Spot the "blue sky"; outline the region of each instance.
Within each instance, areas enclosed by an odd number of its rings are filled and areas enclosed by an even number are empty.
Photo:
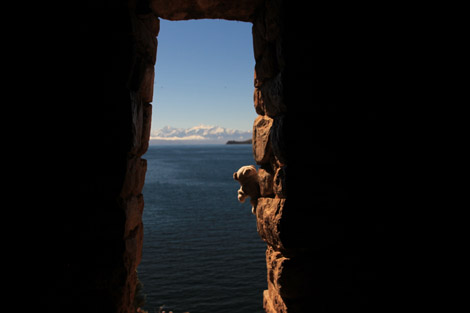
[[[152,130],[160,129],[166,126],[181,128],[189,128],[200,124],[221,126],[226,128],[244,130],[251,130],[253,122],[257,115],[253,106],[253,79],[255,63],[253,53],[251,27],[252,23],[219,20],[168,21],[161,19],[157,55],[153,103]]]

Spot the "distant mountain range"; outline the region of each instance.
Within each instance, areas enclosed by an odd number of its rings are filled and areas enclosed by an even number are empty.
[[[231,140],[242,141],[250,139],[252,136],[252,131],[246,131],[229,129],[218,126],[200,125],[189,128],[177,128],[166,126],[161,129],[152,131],[150,139],[150,144],[225,144],[226,142]]]

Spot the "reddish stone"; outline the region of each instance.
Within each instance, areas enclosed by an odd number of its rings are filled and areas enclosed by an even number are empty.
[[[142,136],[140,149],[137,152],[137,156],[141,156],[146,153],[147,150],[149,145],[151,127],[152,109],[152,105],[149,103],[143,103],[142,122],[143,123],[142,130]]]
[[[258,171],[258,177],[260,192],[261,197],[267,197],[272,196],[274,195],[273,186],[273,175],[261,167]]]
[[[123,200],[122,206],[125,213],[126,218],[125,225],[125,231],[124,236],[127,237],[137,226],[141,224],[142,220],[142,216],[144,205],[143,196],[141,193],[140,195],[131,197],[127,199]]]
[[[308,280],[311,275],[311,271],[309,269],[309,264],[298,257],[286,257],[279,251],[274,250],[272,247],[268,246],[266,253],[266,261],[268,277],[268,282],[272,285],[272,289],[275,289],[277,293],[285,299],[298,299],[304,297],[309,288],[308,284]]]
[[[261,89],[261,95],[265,114],[272,118],[286,112],[287,109],[284,103],[283,87],[282,80],[282,76],[280,72],[275,77],[264,82],[260,89]]]
[[[171,20],[183,20],[209,18],[217,19],[218,18],[230,20],[247,21],[252,21],[256,10],[264,2],[261,0],[227,0],[223,1],[219,0],[178,0],[166,1],[150,0],[150,6],[155,13],[160,17]]]
[[[254,122],[253,131],[253,150],[254,158],[257,164],[261,164],[268,163],[272,152],[269,135],[273,121],[270,117],[259,116]]]
[[[274,77],[278,74],[279,70],[279,66],[277,60],[277,47],[275,42],[273,43],[268,43],[261,57],[257,61],[255,65],[256,74],[259,81],[263,82]]]
[[[149,66],[145,68],[142,81],[139,90],[142,102],[149,103],[153,101],[154,83],[154,70],[155,70],[154,66]]]
[[[287,166],[282,166],[277,169],[275,175],[274,174],[273,186],[273,190],[277,198],[286,198],[287,194],[286,183],[286,176]]]
[[[260,236],[264,241],[278,250],[284,250],[285,248],[280,236],[282,218],[284,209],[285,199],[259,198],[256,210],[257,222],[257,229]]]
[[[261,91],[259,88],[255,88],[254,91],[254,97],[253,95],[254,101],[254,105],[256,113],[260,115],[265,115],[264,102],[262,95],[261,96]]]
[[[121,192],[121,197],[125,199],[133,195],[136,196],[141,194],[143,187],[145,179],[145,175],[147,168],[147,161],[138,157],[128,159],[126,175]]]

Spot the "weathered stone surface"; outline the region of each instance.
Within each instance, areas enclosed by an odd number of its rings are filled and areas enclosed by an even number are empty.
[[[274,156],[278,160],[281,165],[287,164],[287,150],[286,123],[286,119],[284,115],[279,115],[274,118],[273,121],[271,130],[270,135],[270,141]]]
[[[255,65],[254,74],[254,87],[256,88],[260,88],[262,85],[262,81],[257,78],[257,74],[256,67]]]
[[[150,0],[150,6],[155,13],[160,17],[171,20],[185,20],[189,19],[216,18],[244,21],[252,21],[256,10],[263,1],[261,0],[176,0],[170,1],[154,0]]]
[[[285,206],[285,199],[271,198],[259,198],[257,207],[256,211],[257,221],[257,227],[258,233],[263,240],[269,245],[273,247],[277,250],[285,250],[284,244],[281,239],[281,228],[283,213]]]
[[[265,37],[267,41],[274,41],[280,37],[280,20],[281,0],[271,0],[266,3],[265,10],[265,15],[266,35]]]
[[[150,34],[155,37],[158,36],[160,29],[160,21],[158,17],[152,12],[150,10],[150,13],[138,14],[136,15],[138,19],[140,19],[142,23]]]
[[[282,74],[280,73],[275,76],[275,77],[264,82],[260,89],[261,89],[261,95],[263,107],[265,114],[272,118],[286,112],[287,109],[284,103],[283,89],[282,78]]]
[[[140,94],[141,100],[146,103],[149,103],[153,101],[154,83],[154,76],[155,78],[154,71],[154,66],[149,66],[145,68],[143,76],[139,90]]]
[[[125,313],[134,312],[129,310],[132,306],[133,299],[135,294],[135,288],[137,281],[137,275],[135,271],[131,271],[126,273],[126,275],[125,279],[123,283],[124,287],[123,289],[127,292],[123,292],[121,297],[118,300],[118,304],[117,302],[119,309],[115,312],[118,313]]]
[[[141,222],[131,231],[129,235],[125,240],[125,247],[126,251],[125,255],[127,256],[128,268],[135,269],[141,261],[142,256],[143,236],[143,223]]]
[[[298,299],[304,297],[309,289],[308,283],[311,273],[307,262],[298,257],[286,257],[280,252],[275,250],[271,247],[268,246],[266,253],[266,259],[268,278],[268,282],[272,284],[272,288],[276,290],[283,299]]]
[[[264,102],[263,98],[261,94],[261,90],[259,88],[255,88],[254,91],[254,97],[253,95],[254,101],[254,105],[256,113],[260,115],[265,115]]]
[[[273,118],[286,112],[287,108],[284,101],[283,88],[282,74],[278,73],[274,78],[263,81],[258,80],[257,75],[255,70],[255,80],[254,101],[254,105],[256,112],[260,115],[266,115]]]
[[[255,65],[256,76],[259,81],[263,82],[276,76],[279,71],[279,66],[277,60],[277,47],[275,42],[273,43],[268,43],[261,57],[257,61]]]
[[[156,61],[157,46],[158,46],[157,36],[159,31],[159,19],[152,14],[147,15],[139,16],[133,19],[134,40],[136,47],[136,51],[140,56],[144,58],[147,63],[154,65]]]
[[[273,186],[273,175],[261,167],[258,171],[258,178],[261,197],[269,197],[274,195]]]
[[[257,164],[261,164],[268,163],[271,155],[272,151],[270,143],[270,136],[269,136],[273,120],[268,117],[260,116],[255,119],[253,130],[253,150],[254,158]]]
[[[143,195],[141,194],[137,196],[132,196],[128,199],[123,200],[121,204],[125,213],[126,218],[125,223],[125,229],[124,236],[127,237],[142,221],[142,215],[144,206]]]
[[[142,136],[140,148],[137,152],[137,156],[141,156],[146,153],[147,150],[149,145],[151,127],[152,109],[152,105],[149,103],[143,103],[142,106]]]
[[[142,144],[142,135],[143,117],[143,113],[142,102],[138,93],[132,91],[131,96],[132,121],[131,128],[132,133],[131,142],[131,148],[129,152],[132,155],[136,155],[140,149]]]
[[[267,42],[266,37],[266,28],[264,16],[264,11],[262,11],[256,18],[254,22],[253,23],[252,31],[253,41],[253,48],[254,56],[256,61],[260,59],[260,58],[263,54],[266,47]]]
[[[286,174],[287,170],[287,166],[280,166],[276,171],[273,181],[273,190],[277,198],[286,198],[287,196]]]
[[[126,173],[125,178],[121,192],[121,197],[125,199],[133,195],[136,196],[140,195],[142,191],[145,179],[145,175],[147,168],[147,161],[139,157],[135,157],[128,160]]]
[[[263,307],[266,313],[291,313],[291,312],[286,305],[281,297],[276,291],[276,290],[269,286],[268,285],[268,290],[264,290],[263,295]]]

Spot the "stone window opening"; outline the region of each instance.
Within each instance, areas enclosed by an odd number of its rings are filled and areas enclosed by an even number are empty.
[[[159,296],[152,295],[149,290],[155,291],[155,287],[151,286],[151,282],[148,276],[154,276],[150,271],[157,266],[150,264],[154,262],[170,262],[165,260],[168,258],[164,256],[160,259],[152,259],[146,258],[146,246],[150,249],[155,249],[155,247],[163,247],[162,254],[173,253],[170,251],[185,249],[186,244],[191,251],[191,238],[187,238],[182,235],[181,238],[186,238],[187,242],[181,241],[181,247],[169,247],[163,244],[166,238],[172,238],[164,235],[165,234],[158,235],[158,229],[152,232],[152,236],[149,232],[147,235],[153,239],[147,239],[145,234],[148,229],[145,224],[145,220],[143,220],[144,237],[143,250],[143,257],[137,271],[138,278],[143,284],[143,288],[136,292],[136,297],[141,297],[141,295],[146,295],[147,301],[146,305],[142,306],[147,310],[152,311],[158,306],[165,303],[160,302],[156,303],[158,301],[164,301],[157,298]],[[221,68],[216,71],[209,68],[208,71],[213,72],[217,72],[228,71],[227,76],[230,75],[229,65],[219,64],[223,61],[229,62],[241,62],[239,60],[249,63],[239,65],[249,69],[249,73],[241,78],[226,80],[227,84],[227,88],[217,92],[221,95],[217,96],[222,99],[231,95],[230,86],[235,84],[234,89],[240,90],[242,88],[237,85],[241,79],[249,81],[242,86],[250,85],[248,97],[243,97],[243,99],[247,99],[242,103],[236,103],[237,107],[239,107],[241,111],[245,112],[246,119],[250,119],[250,125],[256,115],[256,112],[253,106],[253,102],[252,97],[254,88],[253,83],[253,78],[254,62],[253,53],[250,46],[248,52],[242,56],[238,56],[232,55],[229,51],[227,56],[221,57],[216,64],[209,62],[208,66],[203,62],[206,60],[199,60],[200,64],[196,68],[219,66]],[[179,112],[177,106],[176,108],[171,106],[172,103],[166,103],[159,98],[159,92],[161,93],[167,90],[162,90],[159,86],[167,87],[164,89],[169,89],[171,83],[175,83],[176,82],[170,78],[169,82],[165,80],[167,76],[159,75],[159,70],[160,68],[160,73],[163,72],[162,68],[172,68],[171,66],[174,61],[166,59],[164,55],[171,48],[165,47],[164,35],[165,29],[164,24],[168,27],[175,27],[170,24],[173,23],[184,23],[177,21],[171,21],[160,19],[160,29],[158,38],[158,47],[157,58],[155,68],[155,87],[153,103],[152,102],[153,110],[152,114],[158,119],[159,115],[159,108],[165,104],[168,108],[167,110],[180,114],[188,114],[185,112]],[[249,237],[252,239],[249,241],[255,244],[262,249],[257,249],[258,252],[263,251],[261,254],[250,255],[251,258],[255,258],[256,260],[249,262],[244,262],[249,266],[253,267],[252,263],[261,264],[261,267],[257,273],[256,280],[256,286],[259,286],[259,291],[257,297],[258,313],[262,308],[262,291],[266,286],[265,281],[262,277],[260,284],[260,275],[265,277],[265,259],[264,252],[265,248],[263,243],[257,235],[254,237]],[[212,27],[216,27],[222,23],[228,23],[228,30],[238,29],[238,32],[244,31],[242,35],[249,35],[249,44],[251,45],[252,38],[251,31],[252,25],[241,25],[238,27],[235,25],[230,25],[230,23],[238,23],[233,21],[218,21],[216,24],[214,19],[209,20],[205,20],[199,24],[200,19],[189,24],[198,29],[201,27],[211,27],[210,25],[214,25]],[[169,263],[167,264],[158,265],[158,268],[168,268],[169,273],[162,279],[157,282],[161,288],[165,288],[164,280],[166,281],[172,277],[178,277],[178,272],[187,271],[189,270],[183,268],[180,270]],[[246,212],[242,214],[249,223],[250,227],[249,228],[245,227],[251,234],[256,234],[256,217],[248,213],[252,210],[249,207]],[[150,145],[146,154],[141,157],[148,159],[146,178],[146,184],[149,178],[149,175],[158,175],[158,172],[154,172],[150,166],[150,157],[148,153],[154,151],[158,151],[158,146],[154,147]],[[149,189],[146,189],[146,185],[143,187],[143,196],[145,204],[143,211],[143,216],[145,216],[150,196],[149,193],[153,192],[158,193],[158,190],[153,191]],[[188,91],[194,93],[193,87],[189,86],[185,83],[177,86],[179,93],[184,94]],[[237,188],[232,189],[228,200],[234,202],[233,207],[238,207],[237,200]],[[189,285],[183,281],[192,281],[195,279],[189,276],[185,279],[180,277],[181,282],[173,283],[169,282],[168,285],[187,286]],[[208,279],[209,283],[202,281],[198,283],[202,290],[211,290],[212,285],[216,285]],[[234,167],[231,170],[230,174],[225,175],[225,180],[234,183],[237,187],[238,185],[231,175],[239,169]],[[219,104],[221,110],[229,111],[234,105],[232,100],[232,104],[224,104],[222,100]],[[174,58],[178,59],[187,57],[187,54],[191,54],[191,50],[187,51],[176,51],[179,56]],[[191,67],[180,72],[175,76],[190,75],[190,71],[198,70]],[[199,100],[194,98],[203,98],[208,96],[201,93],[195,93],[193,99],[191,100],[195,102],[194,107]],[[226,221],[220,221],[221,223],[226,224],[224,227],[229,229],[234,228],[227,224],[235,223],[231,221]],[[215,275],[220,275],[220,268],[226,268],[226,265],[222,265],[214,270]],[[198,299],[195,299],[192,305],[196,307],[199,305],[205,305],[204,302],[198,303]],[[243,300],[242,296],[234,294],[234,298],[237,297],[241,301],[240,305],[246,305]],[[200,198],[200,202],[204,200],[204,195],[199,196],[195,194],[190,198]],[[201,49],[200,53],[206,53],[203,51],[210,49],[210,47],[199,48],[201,47],[195,47],[195,49]],[[208,254],[213,253],[215,249],[212,247],[206,247]],[[237,282],[237,285],[243,284],[246,285],[250,284],[250,279],[243,282]],[[208,83],[211,87],[209,89],[213,87],[212,85],[217,85],[209,78],[207,78]],[[184,298],[182,303],[172,303],[184,309]],[[244,287],[238,287],[243,294],[247,289],[250,290],[250,288]],[[250,163],[244,163],[239,166],[251,164],[255,164],[255,163],[252,157]],[[153,240],[163,242],[161,243],[154,243],[153,245],[147,240]],[[233,257],[226,259],[235,259],[237,252],[232,250]],[[161,309],[167,311],[173,308],[171,306],[167,306]],[[235,262],[233,266],[242,266],[242,262]],[[221,254],[227,253],[223,245],[221,250]],[[189,26],[186,25],[180,25],[183,31]],[[205,240],[209,243],[213,241],[216,243],[219,241],[209,239]],[[240,273],[239,277],[243,277],[243,269],[240,269]],[[205,301],[206,296],[201,295],[201,301]],[[228,269],[227,276],[234,275]],[[245,33],[247,27],[249,27],[249,34]],[[151,134],[150,141],[152,143],[154,137]],[[218,197],[215,195],[213,201],[217,201]],[[221,49],[218,53],[225,52],[225,49]],[[251,60],[247,60],[246,54],[248,54]],[[159,127],[165,125],[161,123],[158,123]],[[251,150],[251,146],[244,146],[250,150]],[[175,224],[176,229],[181,225]],[[222,275],[218,280],[223,281]],[[239,72],[236,76],[243,76]],[[172,311],[179,312],[181,311],[175,310],[174,307]],[[218,296],[227,296],[222,293]],[[234,61],[229,60],[233,58],[237,59]],[[209,271],[208,276],[213,276]],[[228,285],[224,288],[231,289]],[[197,290],[197,285],[192,288]],[[221,32],[220,35],[222,36],[226,35]],[[210,161],[210,155],[206,158]],[[188,267],[193,268],[192,263]],[[142,265],[147,266],[144,270]],[[211,113],[206,110],[207,115]],[[191,43],[196,40],[191,39]],[[180,230],[184,232],[184,227]],[[198,263],[197,258],[194,263]],[[249,303],[254,303],[251,299]],[[242,239],[247,237],[245,234]],[[167,42],[168,46],[172,44]],[[225,125],[216,125],[220,127]],[[152,148],[156,148],[156,150],[151,150]],[[162,53],[163,49],[167,49]],[[162,144],[162,140],[158,143]],[[219,143],[216,145],[220,145],[223,143]],[[207,268],[203,268],[204,270],[208,270]],[[208,181],[209,185],[212,182]],[[160,272],[159,278],[162,274]],[[172,270],[177,272],[173,273]],[[204,40],[210,40],[210,38]],[[189,59],[193,61],[193,58]],[[248,199],[246,202],[250,202]],[[203,244],[207,246],[207,243]],[[167,303],[166,305],[172,305]],[[215,302],[214,305],[218,305]],[[197,122],[195,117],[194,120]],[[253,286],[253,281],[251,283]],[[246,48],[244,45],[243,48]],[[251,206],[251,204],[247,206]],[[244,206],[245,210],[246,206]],[[236,278],[234,278],[235,282]]]
[[[151,11],[144,14],[136,14],[133,24],[137,34],[136,41],[137,55],[136,64],[141,68],[136,72],[141,74],[136,76],[140,83],[135,83],[143,105],[143,137],[142,142],[145,152],[148,147],[154,83],[154,78],[158,73],[158,63],[155,69],[159,33],[160,29],[159,19],[180,20],[208,18],[219,18],[231,20],[247,21],[252,23],[253,49],[255,63],[253,85],[253,103],[257,116],[253,123],[253,154],[254,160],[259,169],[257,174],[259,183],[259,198],[252,201],[253,211],[256,216],[258,233],[268,245],[267,253],[268,279],[268,289],[260,293],[266,313],[286,311],[289,304],[283,298],[280,279],[285,279],[285,275],[278,269],[292,258],[285,256],[287,250],[279,235],[279,225],[275,225],[282,219],[286,196],[285,180],[287,167],[286,150],[283,134],[285,114],[287,110],[284,102],[283,79],[283,69],[285,65],[282,52],[280,13],[280,1],[267,2],[261,1],[240,1],[233,7],[215,1],[211,4],[185,8],[183,5],[174,6],[165,2],[150,2]],[[303,297],[302,284],[290,289],[288,297]],[[142,230],[139,230],[139,238],[136,265],[141,262]],[[273,224],[272,218],[277,221]],[[145,174],[144,168],[141,174]]]

